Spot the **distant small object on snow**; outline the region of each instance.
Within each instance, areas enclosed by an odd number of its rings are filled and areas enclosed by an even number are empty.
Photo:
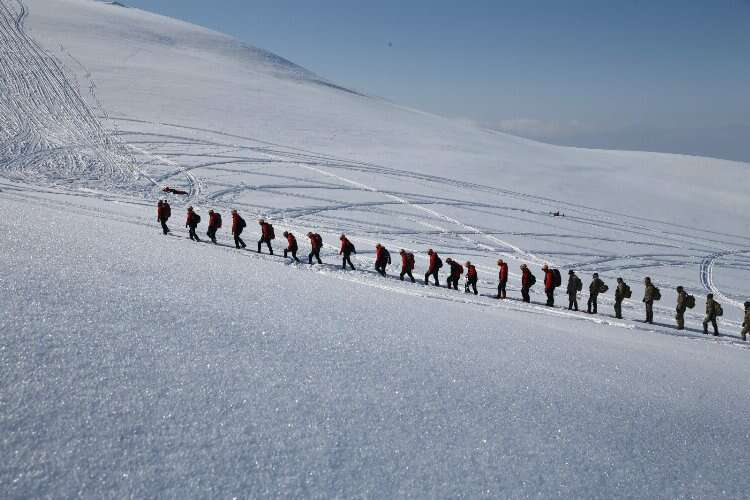
[[[393,46],[392,42],[389,41],[388,43],[388,47],[392,47]]]
[[[550,212],[551,215],[555,217],[564,217],[565,215],[559,211],[554,211],[556,212]]]

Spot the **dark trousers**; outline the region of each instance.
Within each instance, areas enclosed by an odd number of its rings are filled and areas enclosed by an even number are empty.
[[[598,303],[597,304],[598,296],[599,295],[595,295],[591,294],[588,300],[587,307],[587,312],[590,313],[596,314],[597,313],[597,309]]]
[[[616,318],[621,319],[622,319],[622,300],[616,299],[615,300],[614,308],[615,312]]]
[[[530,303],[530,296],[529,292],[530,288],[528,287],[522,287],[521,291],[523,303],[524,302]]]
[[[163,231],[163,234],[167,235],[170,231],[166,224],[166,220],[160,220],[161,227]]]
[[[345,270],[348,263],[352,270],[356,270],[351,260],[351,254],[349,253],[344,253],[343,255],[342,268]]]
[[[568,310],[571,310],[578,311],[577,293],[572,293],[574,294],[568,294],[569,300],[569,305]]]
[[[684,329],[684,315],[686,311],[686,307],[677,307],[676,310],[676,315],[677,329],[681,330]]]
[[[475,295],[478,295],[477,284],[477,279],[475,278],[470,278],[472,279],[467,279],[465,286],[465,292],[468,293],[470,292],[470,287]]]
[[[703,326],[704,334],[708,334],[708,323],[712,324],[713,330],[714,334],[712,335],[717,336],[719,335],[717,323],[717,320],[715,316],[708,316],[704,319],[703,324]]]
[[[271,241],[263,238],[262,238],[258,241],[257,246],[257,252],[260,253],[261,251],[261,246],[264,242],[267,246],[270,254],[273,255],[273,250],[271,245]]]
[[[431,275],[434,279],[434,282],[435,286],[439,286],[438,272],[440,272],[436,269],[431,272],[427,271],[429,272],[425,274],[425,285],[429,285],[429,278]]]
[[[647,301],[646,303],[645,301],[646,315],[646,322],[649,323],[653,323],[653,302],[651,301]]]
[[[290,253],[292,257],[296,262],[300,262],[296,255],[297,251],[297,249],[292,249],[286,248],[283,252],[285,259]]]
[[[505,299],[506,297],[506,291],[507,281],[500,281],[498,285],[498,294],[497,298],[501,299],[499,298]]]
[[[236,248],[245,248],[246,246],[245,242],[241,239],[240,234],[242,233],[235,233],[234,236],[234,240]]]
[[[452,288],[456,290],[458,290],[458,286],[459,276],[449,275],[448,279],[447,280],[447,286],[449,289]]]
[[[544,290],[547,297],[547,300],[546,305],[549,306],[554,306],[554,288],[549,288]]]
[[[400,274],[400,278],[402,282],[404,280],[404,276],[407,275],[410,279],[412,283],[416,282],[412,274],[412,270],[410,269],[403,269]]]
[[[207,235],[214,244],[216,244],[216,233],[218,229],[219,228],[213,227],[209,227],[207,233]]]
[[[376,271],[382,276],[386,277],[386,262],[376,262],[375,267]]]
[[[322,263],[320,256],[320,249],[313,249],[308,256],[308,260],[309,264],[312,264],[313,258],[314,256],[317,260],[318,265],[319,264],[323,264]]]
[[[189,226],[189,235],[190,239],[196,241],[200,242],[200,240],[196,233],[196,226]]]

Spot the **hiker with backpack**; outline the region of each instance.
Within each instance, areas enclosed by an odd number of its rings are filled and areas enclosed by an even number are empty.
[[[547,298],[546,305],[550,307],[554,307],[554,291],[557,285],[559,287],[559,279],[560,277],[559,272],[555,269],[550,269],[548,264],[544,264],[542,268],[544,275],[544,279],[545,293]]]
[[[194,211],[192,206],[189,206],[187,210],[187,215],[186,222],[185,226],[189,228],[189,235],[190,239],[199,242],[201,241],[196,233],[196,229],[202,218]]]
[[[450,273],[447,280],[447,286],[449,289],[452,288],[458,291],[458,283],[460,278],[463,274],[464,270],[462,266],[451,258],[447,258],[446,261],[450,268]]]
[[[645,305],[646,313],[646,318],[645,322],[649,324],[653,324],[653,302],[661,298],[660,292],[658,288],[654,286],[650,278],[651,277],[646,277],[644,281],[645,288],[643,301]]]
[[[246,248],[246,244],[245,243],[240,236],[242,232],[246,226],[245,220],[239,215],[236,209],[231,210],[232,220],[232,233],[234,238],[235,245],[237,249]]]
[[[530,289],[536,282],[536,278],[531,272],[526,264],[522,264],[520,267],[522,273],[521,280],[521,290],[522,298],[523,302],[530,303]]]
[[[403,281],[406,274],[409,277],[412,283],[415,283],[415,280],[412,274],[415,266],[415,258],[413,253],[409,252],[402,248],[399,253],[400,253],[402,260],[402,267],[400,275],[400,280]]]
[[[498,276],[499,278],[497,299],[506,299],[506,289],[508,278],[508,265],[502,260],[504,259],[500,259],[496,262],[499,268],[499,272]]]
[[[470,293],[470,287],[473,291],[474,295],[478,295],[477,285],[478,279],[478,274],[476,268],[470,261],[466,261],[465,264],[466,270],[466,274],[465,293]]]
[[[299,263],[300,261],[297,257],[298,246],[296,238],[291,232],[285,231],[284,230],[283,235],[287,239],[288,245],[283,251],[283,254],[285,258],[290,254],[295,262]]]
[[[598,295],[607,291],[607,287],[603,281],[599,277],[598,273],[593,273],[592,280],[589,289],[590,293],[589,298],[587,305],[587,314],[597,314],[598,304]]]
[[[622,314],[622,303],[626,298],[630,298],[632,294],[630,287],[624,282],[623,278],[619,277],[617,279],[617,286],[615,290],[615,304],[614,302],[615,317],[618,319],[623,319]]]
[[[166,224],[171,214],[168,214],[168,205],[165,200],[159,200],[157,206],[157,220],[160,224],[164,235],[167,235],[170,231]]]
[[[425,285],[429,285],[429,278],[431,275],[434,279],[434,286],[440,286],[438,276],[439,269],[443,267],[443,263],[437,252],[430,248],[427,253],[429,257],[429,261],[428,270],[425,276]]]
[[[578,307],[577,296],[578,292],[582,290],[582,282],[573,270],[569,270],[569,278],[566,289],[566,292],[568,296],[569,302],[568,310],[578,311]]]
[[[391,264],[391,257],[389,251],[382,245],[379,242],[376,246],[375,269],[381,276],[386,277],[386,269],[387,265]]]
[[[746,301],[744,304],[744,320],[742,326],[741,336],[743,341],[747,341],[747,334],[750,333],[750,301]]]
[[[222,222],[221,215],[211,209],[208,211],[209,217],[207,236],[209,237],[213,244],[217,244],[216,237],[216,233],[218,229],[222,227]]]
[[[262,218],[258,220],[261,230],[261,237],[258,241],[257,246],[257,252],[260,253],[261,251],[261,246],[264,242],[266,244],[269,250],[270,255],[274,255],[272,247],[271,242],[275,237],[274,229],[272,225],[263,219]]]
[[[723,311],[721,305],[714,300],[714,294],[708,293],[706,301],[706,315],[703,322],[703,334],[708,336],[708,324],[711,323],[714,331],[713,336],[719,336],[719,333],[717,323],[717,317],[723,315]]]
[[[352,242],[347,238],[345,234],[342,234],[340,237],[341,245],[339,255],[343,255],[342,269],[346,270],[347,262],[353,271],[356,269],[351,261],[351,254],[356,254],[356,250]]]
[[[315,257],[318,264],[322,264],[322,261],[320,257],[320,252],[323,246],[323,241],[321,235],[317,233],[309,232],[308,231],[307,235],[310,241],[311,247],[311,251],[308,257],[308,261],[311,266],[313,263],[313,257]]]
[[[684,325],[684,315],[687,309],[687,294],[682,286],[678,286],[676,289],[677,295],[676,312],[676,316],[677,330],[684,330],[685,326]]]

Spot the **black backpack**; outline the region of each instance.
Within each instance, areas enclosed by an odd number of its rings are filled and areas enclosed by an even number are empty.
[[[607,292],[609,288],[608,287],[605,283],[602,282],[599,289],[599,293],[605,293]]]
[[[193,212],[193,222],[196,226],[197,225],[201,222],[201,217],[197,213]]]
[[[631,298],[632,296],[632,292],[630,288],[627,284],[623,284],[623,298]]]
[[[269,238],[270,240],[274,240],[275,238],[275,233],[273,225],[272,226],[269,222],[268,226],[269,228]]]
[[[323,241],[321,235],[320,235],[316,233],[313,236],[318,246],[318,248],[322,248],[323,246]]]
[[[385,261],[387,261],[388,264],[392,264],[391,259],[390,253],[387,249],[383,248],[383,257]]]
[[[692,309],[696,306],[695,297],[692,295],[687,295],[685,303],[686,307],[690,309]]]
[[[578,277],[576,277],[575,287],[578,292],[582,291],[583,287],[583,283],[581,279]]]
[[[716,317],[723,316],[723,309],[720,303],[716,302],[714,304],[714,310]]]
[[[239,227],[241,228],[245,228],[246,226],[246,222],[242,217],[238,217]]]
[[[652,297],[654,301],[659,301],[661,298],[661,294],[659,288],[658,288],[654,286],[654,289]]]
[[[216,213],[217,219],[217,223],[216,227],[219,228],[223,227],[222,226],[222,219],[220,214]]]
[[[553,269],[552,272],[553,276],[552,277],[552,283],[553,287],[557,287],[561,286],[562,280],[561,274],[559,270],[557,269]]]
[[[443,263],[442,259],[438,256],[436,262],[436,268],[439,269],[443,267]]]
[[[529,273],[529,281],[528,286],[531,287],[535,285],[536,283],[536,278],[533,273]]]
[[[348,249],[350,253],[352,253],[357,254],[356,249],[354,245],[350,240],[348,243]]]

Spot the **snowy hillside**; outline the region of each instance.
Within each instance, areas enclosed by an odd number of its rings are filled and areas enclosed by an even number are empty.
[[[0,486],[5,496],[256,496],[739,497],[747,490],[747,412],[748,348],[739,339],[741,305],[750,293],[750,228],[746,190],[748,164],[686,156],[555,147],[404,108],[339,86],[279,57],[209,30],[106,2],[83,0],[0,0],[0,199],[3,264],[0,270],[1,445]],[[634,288],[622,321],[612,317],[612,292],[601,298],[599,316],[543,307],[541,286],[534,287],[531,305],[519,303],[518,265],[528,263],[538,277],[543,262],[578,271],[587,286],[593,271],[612,287],[620,275]],[[396,254],[400,247],[416,252],[417,274],[425,272],[427,248],[478,265],[480,296],[379,278],[371,269],[377,241]],[[258,215],[297,235],[306,255],[305,233],[312,229],[323,234],[325,266],[290,265],[281,258],[234,250],[228,232],[230,208],[237,208],[249,222],[245,240],[253,248]],[[205,218],[210,207],[225,214],[219,246],[192,244],[183,232],[184,208],[190,203]],[[187,190],[187,197],[172,196],[174,237],[159,235],[154,207],[164,184]],[[700,335],[703,302],[709,290],[723,303],[722,338]],[[698,298],[684,333],[674,331],[674,287],[681,283]],[[643,277],[651,276],[664,294],[653,325],[642,324]],[[357,272],[340,272],[336,237],[345,231],[357,245]],[[493,300],[499,256],[511,262],[510,302]]]

